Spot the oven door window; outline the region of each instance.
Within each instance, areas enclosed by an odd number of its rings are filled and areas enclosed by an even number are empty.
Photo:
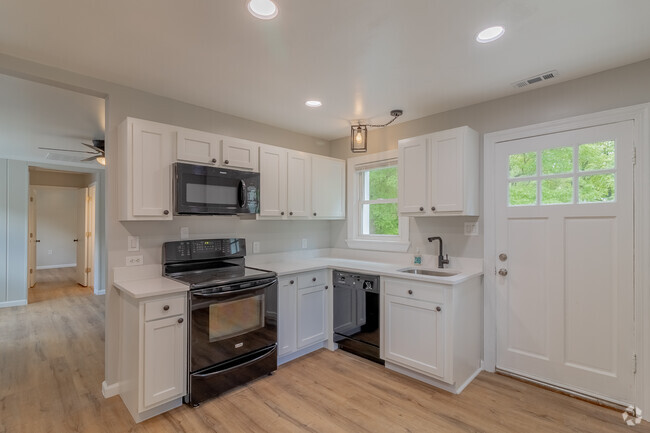
[[[264,295],[260,295],[229,301],[211,304],[209,308],[209,340],[211,343],[234,337],[251,332],[264,327],[265,314]]]

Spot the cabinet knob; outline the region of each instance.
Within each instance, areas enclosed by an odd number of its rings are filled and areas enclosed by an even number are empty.
[[[282,210],[281,215],[285,215],[285,212],[283,211]]]
[[[324,287],[326,291],[327,289],[328,291],[329,286],[327,285]]]
[[[442,308],[439,306],[437,306],[436,309],[437,312],[441,312]]]
[[[435,211],[436,209],[435,205],[434,207],[433,205],[431,208],[432,211]]]
[[[178,323],[181,324],[179,323],[183,323],[184,320],[182,317],[178,319]]]
[[[409,296],[410,295],[414,294],[413,293],[413,292],[410,288],[408,291]]]
[[[212,163],[216,163],[217,161],[216,157],[215,159],[214,157],[211,161]]]
[[[294,284],[294,280],[290,280],[290,284]]]
[[[163,213],[164,215],[168,215],[169,214],[169,210],[164,210]]]
[[[314,211],[313,216],[317,216],[317,213],[315,212]]]
[[[317,278],[315,277],[313,277],[312,280],[314,282],[316,282]]]
[[[419,210],[422,211],[424,210],[424,207],[420,207]]]
[[[289,212],[289,215],[292,216],[293,214],[293,212]]]
[[[229,160],[224,160],[224,164],[229,164]]]
[[[168,305],[164,305],[163,308],[164,311],[168,311],[170,308],[170,306]]]

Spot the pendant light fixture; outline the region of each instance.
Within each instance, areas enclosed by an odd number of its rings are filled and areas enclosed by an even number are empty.
[[[387,123],[379,125],[369,124],[363,124],[359,122],[355,125],[351,125],[351,151],[354,153],[362,153],[367,152],[367,133],[368,127],[378,127],[378,128],[387,126],[394,122],[397,118],[403,114],[402,110],[397,109],[391,111],[390,115],[394,117]]]

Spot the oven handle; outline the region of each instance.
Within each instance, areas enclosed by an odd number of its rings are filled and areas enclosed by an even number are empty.
[[[203,378],[225,373],[232,370],[247,366],[253,363],[261,360],[267,357],[275,352],[277,348],[277,343],[275,343],[271,348],[267,349],[268,351],[253,359],[237,365],[221,370],[214,371],[209,373],[201,374],[194,373],[192,376],[199,377]]]
[[[242,294],[261,289],[268,287],[276,283],[277,279],[268,283],[261,285],[248,288],[244,290],[234,290],[222,292],[214,293],[192,293],[192,296],[195,296],[205,298],[211,298],[230,295],[235,294]]]
[[[245,208],[247,204],[247,186],[243,179],[240,182],[239,186],[240,190],[240,201],[239,199],[240,204],[239,208]]]

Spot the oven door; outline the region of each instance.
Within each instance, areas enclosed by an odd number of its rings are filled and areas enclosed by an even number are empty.
[[[175,215],[194,214],[207,214],[228,215],[252,213],[257,213],[259,209],[259,173],[179,163],[174,163],[174,170],[175,185],[174,190],[174,211]]]
[[[254,282],[238,283],[236,287],[224,287],[200,290],[190,292],[190,372],[194,372],[272,345],[277,342],[277,300],[273,295],[277,290],[277,278]]]

